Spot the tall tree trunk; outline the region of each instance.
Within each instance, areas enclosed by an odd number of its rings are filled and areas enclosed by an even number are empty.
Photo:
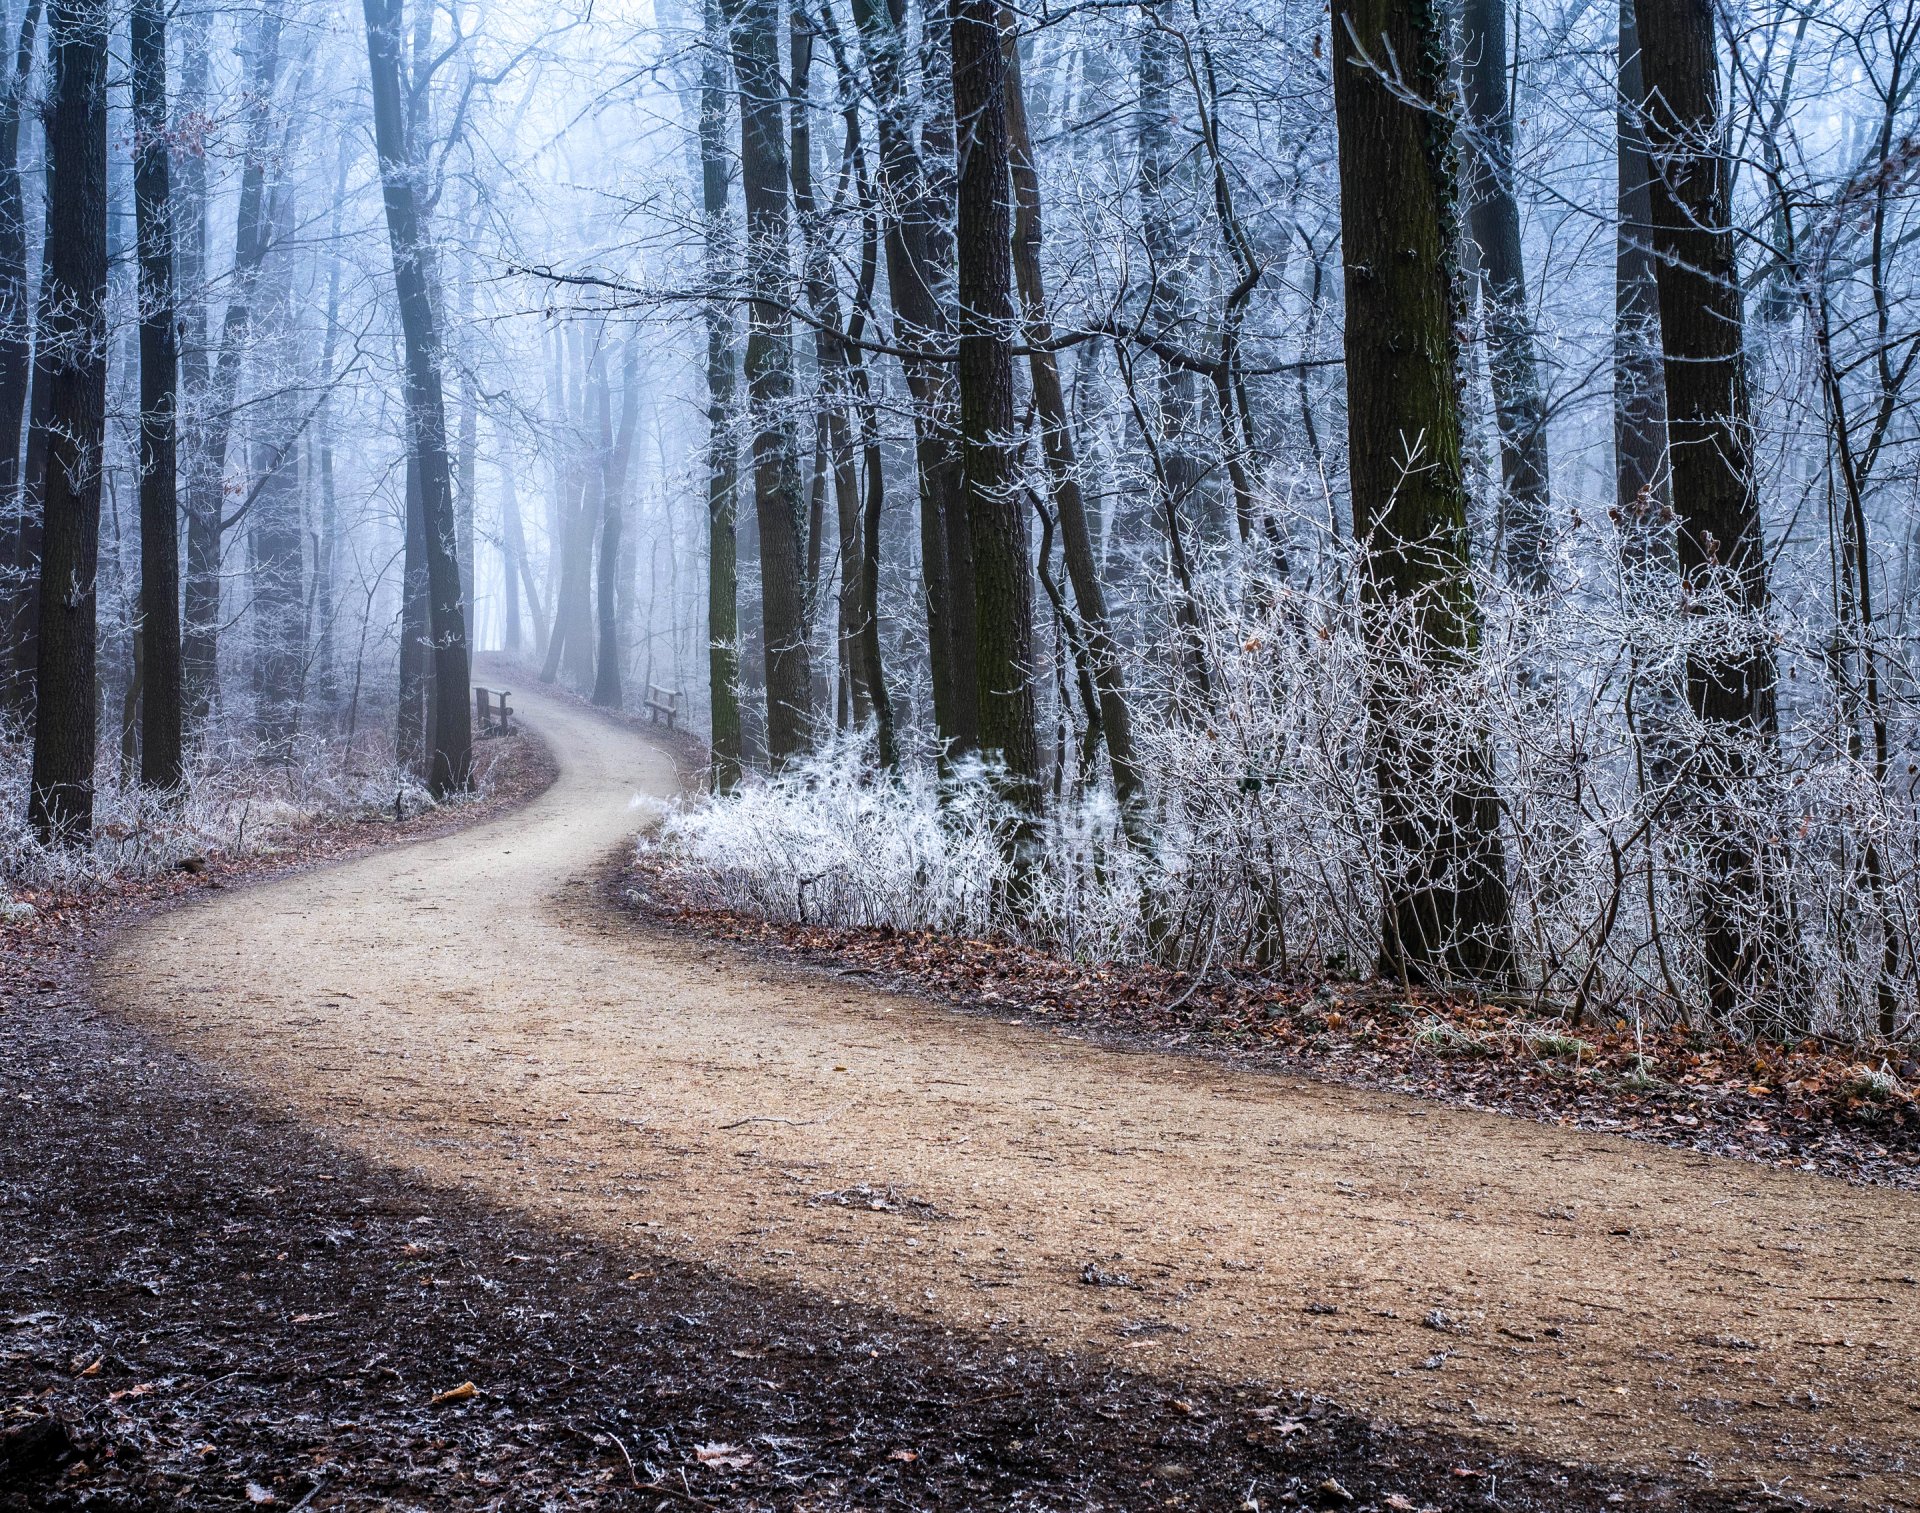
[[[1431,678],[1448,679],[1475,655],[1479,628],[1468,565],[1467,494],[1463,472],[1454,271],[1456,191],[1442,113],[1447,63],[1444,33],[1434,0],[1335,0],[1333,69],[1346,275],[1346,352],[1353,508],[1356,534],[1367,551],[1362,597],[1374,644],[1368,691],[1370,738],[1381,816],[1386,891],[1382,973],[1422,982],[1505,976],[1512,968],[1510,906],[1488,744],[1478,729],[1460,732],[1460,711],[1432,707]]]
[[[1063,553],[1074,594],[1100,708],[1100,727],[1107,744],[1116,793],[1129,836],[1139,837],[1145,788],[1134,749],[1131,719],[1119,649],[1114,639],[1081,491],[1071,420],[1068,414],[1046,303],[1041,257],[1043,224],[1040,182],[1027,119],[1013,11],[1003,3],[1000,11],[1006,54],[1006,111],[1014,197],[1012,253],[1024,320],[1032,398],[1053,502],[1061,528]]]
[[[255,732],[262,761],[289,761],[299,728],[306,656],[305,535],[297,453],[302,420],[298,392],[283,385],[257,398],[251,450],[249,500],[242,508],[248,529],[255,674]],[[292,262],[285,252],[275,254],[256,288],[257,304],[250,323],[252,355],[257,369],[276,375],[292,371],[297,339],[292,310]],[[273,195],[270,238],[278,246],[289,242],[294,223],[291,201],[283,189]]]
[[[1013,351],[1017,324],[1012,291],[1010,177],[1006,70],[999,29],[998,0],[952,0],[950,11],[954,115],[958,133],[958,378],[963,467],[975,593],[980,745],[987,760],[1004,763],[1006,796],[1022,813],[1037,814],[1043,793],[1033,670],[1032,584],[1026,527],[1013,456],[1015,418]]]
[[[1703,607],[1722,597],[1747,623],[1715,634],[1709,647],[1689,652],[1686,674],[1688,704],[1708,735],[1689,752],[1689,772],[1708,812],[1700,816],[1705,877],[1700,898],[1708,997],[1720,1020],[1750,1016],[1772,1032],[1805,1029],[1776,973],[1790,953],[1782,902],[1768,885],[1766,859],[1735,817],[1719,812],[1761,771],[1763,754],[1777,738],[1776,665],[1766,626],[1768,583],[1743,349],[1743,312],[1730,205],[1731,166],[1720,135],[1718,62],[1711,0],[1636,0],[1646,132],[1654,174],[1651,191],[1678,566],[1689,602]]]
[[[1183,223],[1179,198],[1189,185],[1191,145],[1174,141],[1174,121],[1188,112],[1175,113],[1175,83],[1184,84],[1176,30],[1180,20],[1170,0],[1141,7],[1143,23],[1138,48],[1138,105],[1135,117],[1142,241],[1154,312],[1146,328],[1175,347],[1194,348],[1193,227]],[[1168,493],[1161,512],[1171,524],[1188,511],[1205,510],[1210,502],[1201,497],[1207,470],[1195,446],[1201,430],[1198,375],[1187,368],[1163,361],[1158,363],[1154,407],[1148,414],[1157,461],[1157,485]],[[1223,521],[1208,520],[1207,536],[1219,535]]]
[[[584,695],[593,687],[596,634],[593,611],[594,559],[604,495],[605,469],[597,444],[598,427],[595,412],[603,353],[589,346],[581,325],[570,326],[571,344],[575,359],[571,434],[574,444],[570,459],[572,508],[559,608],[566,620],[560,669],[571,688]]]
[[[501,548],[505,601],[504,641],[507,654],[516,657],[521,650],[523,635],[521,617],[521,579],[525,579],[527,601],[537,627],[540,622],[541,613],[528,562],[515,481],[515,468],[508,462],[500,467]]]
[[[134,170],[139,272],[140,424],[139,447],[141,697],[140,704],[141,780],[146,787],[171,790],[183,777],[183,710],[176,457],[177,449],[178,370],[166,78],[165,0],[133,0],[130,19],[131,72],[135,123]]]
[[[638,414],[638,346],[632,335],[623,344],[621,413],[617,431],[612,426],[610,398],[603,393],[600,405],[601,429],[600,439],[605,471],[597,593],[598,643],[593,704],[618,710],[622,704],[622,650],[619,632],[618,600],[625,499]],[[601,380],[603,392],[607,382],[603,364]]]
[[[188,522],[188,550],[184,597],[183,672],[187,699],[194,717],[205,717],[217,698],[225,466],[242,364],[250,345],[253,294],[271,237],[267,201],[267,176],[272,157],[273,96],[280,65],[281,12],[278,0],[268,0],[252,42],[245,151],[236,220],[236,244],[218,356],[208,374],[204,341],[195,341],[192,316],[182,366],[196,404],[184,493]],[[205,97],[205,33],[197,29],[188,35],[183,103]],[[190,218],[205,216],[204,168],[196,165],[180,202]],[[203,300],[204,260],[199,254],[197,218],[190,257],[195,266],[189,301]]]
[[[727,0],[740,102],[742,174],[746,209],[746,250],[750,318],[745,360],[752,431],[754,490],[760,542],[762,621],[765,647],[768,755],[777,770],[810,746],[812,685],[803,582],[805,522],[797,438],[789,411],[793,389],[792,338],[785,304],[789,297],[788,238],[788,159],[784,117],[785,84],[779,65],[781,0]]]
[[[913,136],[904,72],[903,5],[885,0],[852,0],[852,13],[861,36],[872,86],[879,152],[879,177],[888,211],[885,244],[887,282],[895,317],[895,336],[905,349],[936,351],[951,344],[952,318],[938,296],[944,277],[938,257],[944,231]],[[901,361],[914,405],[916,462],[920,509],[920,541],[935,722],[942,737],[957,748],[970,748],[977,738],[977,704],[969,661],[961,667],[973,607],[962,606],[949,559],[950,521],[964,522],[959,455],[951,437],[957,411],[956,378],[949,363],[907,357]]]
[[[1514,128],[1508,84],[1506,0],[1464,0],[1462,23],[1464,105],[1469,137],[1468,226],[1477,249],[1486,322],[1489,367],[1502,459],[1501,536],[1507,576],[1524,595],[1543,595],[1551,584],[1551,539],[1546,407],[1540,380],[1535,337],[1527,295],[1514,176]]]
[[[46,112],[49,195],[40,343],[48,383],[47,458],[39,581],[40,602],[34,745],[28,819],[39,838],[78,844],[91,837],[96,747],[97,578],[107,367],[107,110],[108,12],[90,0],[54,0],[50,17],[51,88]]]
[[[364,0],[378,151],[406,357],[405,386],[410,446],[419,460],[434,675],[435,711],[430,790],[437,798],[469,787],[471,778],[470,668],[465,619],[463,615],[440,368],[440,343],[428,289],[414,176],[409,172],[399,65],[399,10],[396,0]]]
[[[0,595],[0,631],[7,638],[0,650],[0,706],[22,712],[29,704],[34,674],[31,630],[37,616],[37,504],[22,493],[22,431],[32,385],[31,313],[25,197],[20,162],[21,125],[33,66],[41,0],[28,0],[16,35],[11,71],[0,99],[0,518],[6,552],[4,590]]]
[[[1617,203],[1615,270],[1616,301],[1613,352],[1613,410],[1617,524],[1628,591],[1652,604],[1671,605],[1678,600],[1677,559],[1666,469],[1666,396],[1661,360],[1658,290],[1654,258],[1651,187],[1654,171],[1648,153],[1640,107],[1645,98],[1633,0],[1620,0],[1618,19],[1618,99],[1616,107]],[[1671,734],[1681,691],[1677,679],[1640,690],[1636,722],[1646,743],[1649,781],[1663,787],[1675,774],[1678,757]]]
[[[335,575],[338,526],[333,447],[333,407],[330,391],[319,398],[314,416],[316,463],[321,500],[321,531],[314,543],[314,608],[317,632],[313,655],[314,701],[322,719],[330,721],[337,699],[334,630],[336,592]],[[330,387],[335,383],[340,330],[340,298],[343,263],[336,250],[328,255],[327,297],[321,366],[322,381]],[[351,159],[351,139],[343,136],[339,148],[328,246],[339,247]]]
[[[834,493],[840,583],[835,605],[837,660],[844,674],[847,714],[852,724],[863,726],[872,712],[866,672],[858,637],[858,588],[861,572],[860,490],[849,412],[853,396],[852,359],[845,337],[839,292],[831,273],[829,231],[819,208],[813,188],[810,79],[817,24],[800,9],[793,10],[790,29],[791,97],[790,167],[795,215],[803,246],[803,281],[810,314],[815,322],[813,339],[821,392],[818,425],[816,485],[830,482]],[[821,531],[809,530],[809,579],[815,579],[824,546]],[[857,131],[857,115],[848,130]]]
[[[404,769],[418,776],[426,776],[430,718],[430,640],[425,531],[418,458],[410,441],[405,468],[405,508],[396,725],[396,759]]]
[[[736,386],[734,319],[722,286],[729,281],[726,225],[730,166],[725,142],[728,117],[726,62],[729,55],[718,0],[704,0],[705,45],[701,63],[699,139],[707,296],[704,307],[707,341],[708,665],[711,714],[711,781],[715,792],[729,792],[739,781],[742,769],[736,524],[738,473],[734,418]]]

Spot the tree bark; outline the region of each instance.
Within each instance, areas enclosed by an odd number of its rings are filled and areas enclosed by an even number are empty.
[[[401,18],[396,0],[364,0],[378,152],[406,356],[405,389],[410,446],[419,461],[435,692],[434,736],[429,788],[437,798],[469,787],[471,778],[470,666],[461,594],[436,321],[428,291],[415,180],[409,167],[400,82],[398,26]]]
[[[989,762],[1004,764],[1004,793],[1017,810],[1032,816],[1040,811],[1042,788],[1033,669],[1032,584],[1025,517],[1015,477],[1013,348],[1017,324],[1012,293],[1010,171],[1006,72],[996,0],[952,0],[950,8],[954,115],[958,134],[958,377],[963,474],[975,593],[980,746]]]
[[[108,12],[90,0],[55,0],[50,15],[51,86],[47,109],[48,217],[39,344],[48,387],[46,471],[39,579],[39,629],[34,743],[28,821],[41,840],[81,845],[91,837],[97,728],[96,693],[97,579],[107,368],[107,114]]]
[[[242,363],[250,345],[253,294],[271,238],[267,209],[267,174],[272,155],[273,93],[279,70],[281,14],[277,0],[264,8],[254,40],[248,88],[248,124],[236,222],[236,246],[218,357],[208,374],[204,343],[194,341],[191,324],[182,366],[198,411],[192,428],[184,495],[188,519],[188,545],[183,614],[183,674],[187,700],[195,718],[204,718],[217,699],[225,466]],[[204,34],[196,31],[188,36],[188,100],[204,91]],[[205,215],[204,169],[197,168],[180,202],[191,217]],[[196,245],[193,261],[204,268]]]
[[[1654,171],[1651,194],[1678,569],[1689,605],[1723,601],[1746,623],[1686,659],[1687,703],[1710,736],[1688,753],[1688,769],[1707,811],[1722,810],[1755,777],[1777,736],[1776,665],[1767,629],[1768,578],[1753,449],[1751,407],[1743,354],[1743,311],[1730,206],[1731,165],[1722,142],[1714,13],[1709,0],[1636,0],[1646,135]],[[1773,1030],[1804,1028],[1777,976],[1790,944],[1773,936],[1788,924],[1767,880],[1766,861],[1735,815],[1701,813],[1704,878],[1700,901],[1707,993],[1720,1021],[1751,1015]]]
[[[852,13],[861,37],[872,87],[879,153],[879,177],[888,209],[884,247],[896,338],[907,348],[941,349],[952,342],[952,318],[939,297],[943,279],[940,251],[951,251],[912,132],[905,84],[902,33],[905,6],[893,0],[852,0]],[[951,522],[965,523],[958,450],[951,439],[957,413],[956,376],[948,363],[901,359],[914,407],[916,464],[920,507],[920,541],[935,719],[940,736],[956,749],[971,748],[977,741],[977,701],[971,674],[970,645],[971,602],[963,606],[950,559]]]
[[[638,410],[639,386],[637,341],[630,335],[623,344],[621,412],[617,432],[612,425],[610,399],[603,396],[601,407],[601,439],[605,472],[597,594],[598,642],[593,704],[615,709],[622,707],[622,650],[619,632],[618,597],[624,510]],[[601,384],[606,384],[603,365]]]
[[[22,489],[22,431],[32,386],[31,310],[24,184],[20,166],[21,125],[33,66],[41,0],[28,0],[16,36],[11,71],[0,99],[0,509],[7,555],[4,593],[0,593],[0,631],[6,632],[6,645],[0,649],[0,705],[22,713],[29,706],[33,680],[32,631],[37,615],[37,502],[28,499]]]
[[[1147,329],[1176,347],[1195,347],[1192,284],[1193,226],[1183,226],[1177,197],[1188,184],[1187,155],[1174,141],[1174,91],[1177,69],[1176,20],[1170,0],[1143,6],[1137,61],[1139,100],[1135,117],[1142,241],[1154,314]],[[1162,502],[1162,516],[1171,522],[1194,509],[1206,510],[1209,502],[1201,497],[1207,470],[1195,445],[1200,433],[1199,375],[1185,368],[1160,360],[1154,388],[1155,403],[1147,415],[1157,462],[1157,484],[1170,496]],[[1207,536],[1219,535],[1222,521],[1208,520]]]
[[[708,665],[710,700],[711,783],[715,792],[728,792],[738,784],[742,769],[736,522],[738,471],[734,418],[736,398],[735,321],[722,289],[728,281],[726,224],[729,193],[729,166],[726,145],[728,110],[726,66],[729,50],[719,0],[705,0],[698,135],[702,189],[704,252],[707,401]]]
[[[1346,273],[1346,351],[1352,490],[1356,534],[1366,552],[1361,598],[1373,641],[1368,691],[1369,728],[1385,851],[1381,972],[1421,983],[1506,976],[1513,962],[1508,888],[1487,744],[1479,731],[1459,732],[1460,711],[1433,708],[1426,684],[1456,672],[1475,652],[1479,630],[1468,564],[1467,493],[1463,472],[1455,292],[1456,196],[1444,103],[1447,63],[1443,29],[1433,0],[1337,0],[1334,16],[1334,91]]]
[[[1502,460],[1501,529],[1502,553],[1508,578],[1524,595],[1540,596],[1551,587],[1550,493],[1545,400],[1540,381],[1536,341],[1528,300],[1514,181],[1513,117],[1509,98],[1505,0],[1464,0],[1462,24],[1464,106],[1469,138],[1468,226],[1477,250],[1488,347],[1489,370]]]
[[[1145,785],[1134,750],[1131,719],[1119,649],[1114,639],[1080,485],[1071,419],[1068,413],[1046,303],[1041,257],[1043,230],[1041,188],[1027,118],[1013,11],[1003,3],[999,9],[1006,57],[1006,113],[1014,199],[1012,254],[1022,309],[1034,409],[1054,507],[1060,523],[1063,553],[1074,594],[1099,704],[1101,733],[1107,744],[1116,795],[1129,837],[1141,838]]]
[[[784,115],[786,86],[779,67],[780,0],[727,0],[740,102],[742,179],[745,193],[749,326],[745,357],[752,442],[755,505],[759,531],[769,761],[777,771],[810,747],[812,686],[804,593],[805,507],[796,434],[789,410],[793,392],[792,336],[785,307],[790,285],[787,246],[789,224],[788,159]]]
[[[139,452],[141,696],[140,703],[141,782],[152,789],[174,790],[183,778],[183,719],[177,482],[178,351],[176,334],[170,153],[166,99],[165,0],[133,0],[130,18],[130,49],[134,119],[134,173],[139,271],[140,417]]]

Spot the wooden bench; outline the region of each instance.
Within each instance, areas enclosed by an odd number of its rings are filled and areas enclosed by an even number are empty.
[[[474,688],[475,712],[479,735],[507,734],[511,732],[511,714],[508,702],[510,692],[477,686]]]
[[[682,695],[677,691],[668,690],[649,684],[645,702],[651,721],[657,725],[663,717],[670,732],[675,728],[675,722],[681,712]]]

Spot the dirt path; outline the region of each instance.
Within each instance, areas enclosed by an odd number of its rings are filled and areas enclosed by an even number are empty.
[[[472,830],[232,894],[158,918],[119,940],[98,971],[102,999],[368,1156],[630,1245],[637,1265],[660,1250],[700,1257],[747,1278],[783,1275],[829,1299],[868,1302],[1030,1343],[1110,1351],[1132,1368],[1315,1389],[1397,1422],[1441,1425],[1551,1458],[1701,1475],[1848,1505],[1920,1507],[1920,1467],[1909,1468],[1920,1409],[1920,1200],[1901,1195],[1344,1089],[1231,1073],[1197,1061],[1117,1052],[761,966],[726,950],[645,935],[596,904],[590,873],[677,783],[668,757],[577,707],[516,693],[561,766],[556,786],[525,809]]]

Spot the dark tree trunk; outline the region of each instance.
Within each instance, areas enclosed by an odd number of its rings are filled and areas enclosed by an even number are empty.
[[[1678,567],[1690,603],[1705,604],[1723,595],[1747,622],[1743,632],[1716,634],[1713,650],[1688,656],[1687,702],[1710,736],[1689,752],[1689,773],[1709,810],[1721,808],[1758,773],[1756,756],[1777,737],[1776,666],[1764,619],[1768,601],[1767,567],[1753,454],[1751,408],[1743,357],[1743,312],[1730,207],[1731,166],[1720,136],[1718,62],[1710,0],[1636,0],[1646,135],[1654,171],[1651,192]],[[1704,879],[1701,900],[1707,990],[1717,1018],[1753,1014],[1775,1031],[1802,1025],[1785,1005],[1777,970],[1790,952],[1780,900],[1772,896],[1757,845],[1728,814],[1702,814]]]
[[[780,0],[728,0],[734,64],[739,89],[750,318],[745,361],[752,430],[754,489],[760,544],[762,616],[766,671],[768,756],[777,770],[810,746],[812,685],[804,595],[805,509],[795,428],[789,411],[793,390],[792,338],[784,304],[789,297],[788,238],[788,159],[784,115],[786,86],[779,67]]]
[[[1658,284],[1653,253],[1652,196],[1653,166],[1648,154],[1641,108],[1645,97],[1633,0],[1620,0],[1618,23],[1616,310],[1614,349],[1614,416],[1616,455],[1616,502],[1624,531],[1666,543],[1662,556],[1672,557],[1665,470],[1666,436],[1665,386],[1661,366]],[[1651,541],[1642,550],[1659,551]]]
[[[4,591],[0,593],[0,631],[7,639],[0,651],[0,706],[21,711],[29,705],[33,679],[32,628],[37,617],[37,541],[28,524],[37,520],[37,503],[22,494],[22,430],[32,386],[31,317],[24,185],[19,160],[23,111],[33,67],[41,0],[29,0],[16,36],[12,68],[0,100],[0,521],[6,553]]]
[[[872,713],[867,673],[859,639],[858,601],[861,572],[860,491],[850,414],[854,389],[853,356],[845,339],[840,297],[830,267],[830,228],[824,223],[813,188],[809,89],[816,23],[798,8],[791,17],[790,40],[792,114],[790,166],[795,215],[804,250],[803,279],[809,311],[815,323],[813,338],[821,391],[817,485],[830,482],[834,493],[840,582],[835,606],[837,659],[843,678],[845,712],[851,725],[863,726]],[[809,539],[809,578],[816,578],[824,546],[822,532],[812,528]],[[848,128],[857,132],[857,111]]]
[[[896,338],[910,350],[939,350],[951,344],[952,322],[938,295],[944,277],[937,253],[950,244],[913,137],[905,80],[901,21],[905,10],[882,0],[852,0],[852,12],[862,40],[872,87],[879,152],[879,176],[888,210],[885,246],[887,281],[894,312]],[[964,522],[959,455],[951,436],[957,413],[956,380],[950,364],[903,358],[903,368],[913,400],[920,511],[920,540],[935,721],[941,736],[955,747],[970,748],[976,740],[977,704],[970,669],[960,666],[972,613],[970,602],[963,613],[949,559],[950,521]]]
[[[423,241],[413,175],[409,171],[399,65],[399,10],[395,0],[364,0],[378,151],[406,357],[405,385],[410,445],[419,462],[434,676],[434,730],[430,789],[437,798],[469,787],[471,778],[471,740],[469,654],[461,591],[440,369],[440,345],[423,260]]]
[[[1677,560],[1666,470],[1666,409],[1653,238],[1651,186],[1653,175],[1640,111],[1645,97],[1633,0],[1620,0],[1618,22],[1616,305],[1613,351],[1613,410],[1617,521],[1628,593],[1664,607],[1678,602]],[[1646,745],[1649,782],[1662,787],[1674,777],[1679,756],[1672,734],[1682,690],[1678,678],[1638,688],[1634,714]]]
[[[712,784],[716,793],[727,793],[740,780],[742,739],[739,730],[739,590],[733,521],[739,490],[739,448],[733,439],[733,310],[721,289],[729,281],[726,223],[728,200],[728,95],[726,65],[730,51],[718,0],[706,0],[707,45],[701,56],[701,207],[707,254],[707,585],[707,688],[712,710]]]
[[[1382,973],[1421,982],[1505,976],[1512,968],[1510,908],[1489,752],[1478,732],[1459,733],[1460,711],[1434,708],[1420,693],[1428,675],[1448,676],[1474,655],[1478,630],[1467,556],[1467,494],[1463,473],[1454,269],[1456,195],[1443,107],[1447,62],[1442,24],[1432,0],[1336,0],[1333,72],[1346,269],[1346,352],[1353,508],[1356,535],[1368,551],[1361,592],[1376,642],[1368,692],[1370,735],[1381,814],[1386,889]]]
[[[178,369],[166,80],[165,0],[133,0],[130,21],[131,71],[135,121],[134,172],[139,268],[141,627],[140,728],[142,784],[152,788],[173,790],[183,777],[183,719],[177,482]]]
[[[1073,590],[1099,704],[1099,726],[1107,745],[1115,788],[1129,836],[1140,836],[1145,787],[1134,750],[1131,719],[1119,649],[1114,639],[1082,494],[1072,428],[1055,353],[1049,347],[1053,334],[1047,310],[1041,260],[1043,229],[1040,183],[1027,120],[1013,14],[1004,4],[1001,9],[1007,63],[1006,108],[1015,207],[1012,249],[1028,348],[1032,399],[1053,502],[1060,523],[1063,553]]]
[[[47,109],[48,215],[40,344],[48,387],[47,456],[39,579],[40,606],[34,746],[28,819],[39,838],[79,844],[91,836],[96,746],[97,577],[107,368],[107,110],[108,12],[90,0],[54,0],[50,20],[51,85]]]
[[[997,0],[953,0],[950,11],[954,113],[958,139],[958,375],[965,503],[968,515],[975,595],[980,746],[987,760],[1004,763],[1006,796],[1022,813],[1038,813],[1042,790],[1033,669],[1032,586],[1024,511],[1015,476],[1013,437],[1015,422],[1013,347],[1018,326],[1012,299],[1010,157],[1006,107],[1006,69],[1000,37]]]
[[[1486,321],[1489,369],[1502,459],[1501,536],[1507,576],[1524,595],[1542,595],[1551,584],[1550,503],[1545,399],[1540,382],[1535,336],[1528,301],[1514,182],[1513,122],[1509,97],[1505,0],[1464,0],[1462,28],[1464,104],[1470,145],[1467,196],[1470,232],[1477,249]]]

